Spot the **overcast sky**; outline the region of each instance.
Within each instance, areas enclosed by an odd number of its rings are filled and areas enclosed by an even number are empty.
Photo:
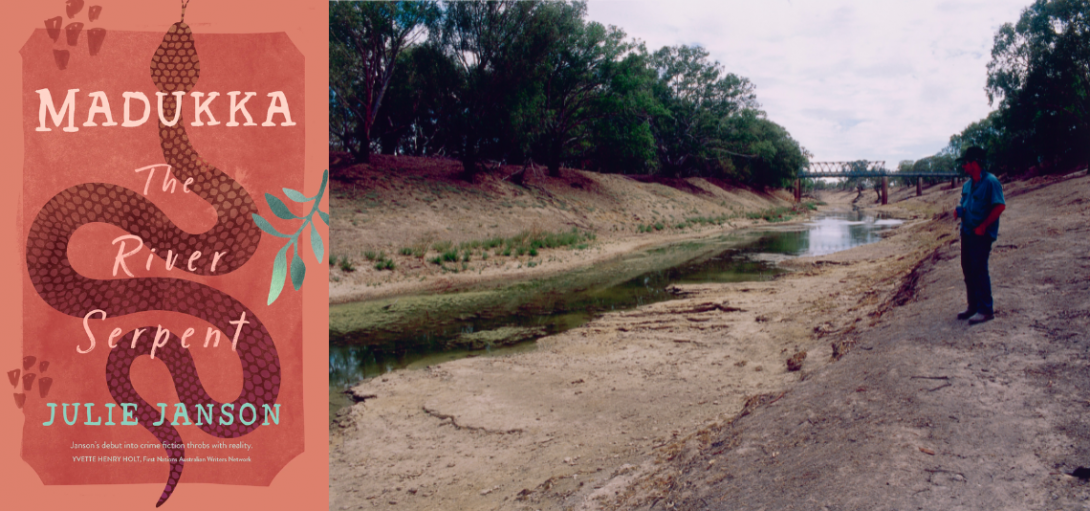
[[[841,0],[661,1],[589,0],[588,19],[622,28],[630,37],[645,41],[650,52],[667,45],[701,45],[728,71],[747,78],[756,85],[757,98],[769,119],[785,127],[797,141],[814,154],[814,161],[885,160],[888,168],[895,168],[899,161],[930,156],[947,145],[949,137],[991,112],[984,89],[993,38],[1001,23],[1014,23],[1031,0]]]

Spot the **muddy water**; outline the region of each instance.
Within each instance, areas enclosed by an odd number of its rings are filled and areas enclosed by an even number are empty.
[[[669,299],[668,285],[683,283],[733,282],[767,280],[782,272],[774,261],[804,255],[823,255],[879,240],[881,231],[897,225],[900,221],[869,218],[856,213],[825,214],[808,222],[662,246],[551,279],[519,283],[499,289],[481,289],[448,294],[414,296],[330,306],[330,421],[348,402],[343,390],[359,381],[397,369],[421,367],[468,356],[483,356],[514,353],[535,349],[534,339],[580,326],[602,312],[622,310]]]

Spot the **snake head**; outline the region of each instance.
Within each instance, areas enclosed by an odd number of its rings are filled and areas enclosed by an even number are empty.
[[[172,93],[176,91],[188,92],[195,86],[199,78],[200,64],[190,27],[183,21],[179,21],[170,26],[151,60],[150,70],[152,79],[159,91],[166,93]]]

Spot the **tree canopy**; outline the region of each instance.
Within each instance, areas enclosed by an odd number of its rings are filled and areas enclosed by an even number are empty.
[[[440,13],[435,2],[331,2],[329,36],[331,134],[358,160],[366,161],[371,151],[372,130],[402,51],[407,47],[419,41],[427,32],[426,27],[437,19]]]
[[[1022,11],[1018,22],[1003,24],[995,34],[987,75],[986,93],[989,101],[998,107],[986,117],[969,125],[960,133],[951,136],[949,145],[931,159],[947,155],[950,161],[968,147],[974,145],[984,148],[988,156],[987,168],[996,173],[1023,172],[1032,167],[1044,172],[1059,171],[1090,163],[1090,91],[1090,0],[1037,0]]]
[[[987,90],[990,100],[998,100],[1007,143],[1002,155],[1012,163],[1023,165],[1039,163],[1065,164],[1090,162],[1090,85],[1090,0],[1038,0],[1024,10],[1017,24],[1003,24],[995,38],[988,75]]]
[[[331,148],[350,152],[360,162],[373,152],[454,157],[461,160],[469,179],[495,162],[510,164],[542,163],[556,176],[562,164],[605,172],[656,173],[671,177],[706,176],[730,178],[756,185],[777,186],[796,176],[809,155],[788,133],[759,110],[755,87],[748,79],[729,72],[700,46],[673,46],[650,52],[620,28],[587,21],[585,1],[499,1],[479,2],[330,2],[330,116]]]

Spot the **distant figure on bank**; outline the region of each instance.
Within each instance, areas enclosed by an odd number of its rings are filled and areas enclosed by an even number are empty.
[[[988,263],[991,248],[998,235],[999,218],[1005,209],[1005,201],[1001,185],[996,177],[982,169],[985,159],[985,152],[981,147],[973,146],[965,150],[958,162],[971,179],[963,185],[960,205],[956,209],[956,216],[961,218],[961,263],[968,295],[968,308],[956,316],[960,320],[968,319],[970,325],[993,320],[994,312]]]

